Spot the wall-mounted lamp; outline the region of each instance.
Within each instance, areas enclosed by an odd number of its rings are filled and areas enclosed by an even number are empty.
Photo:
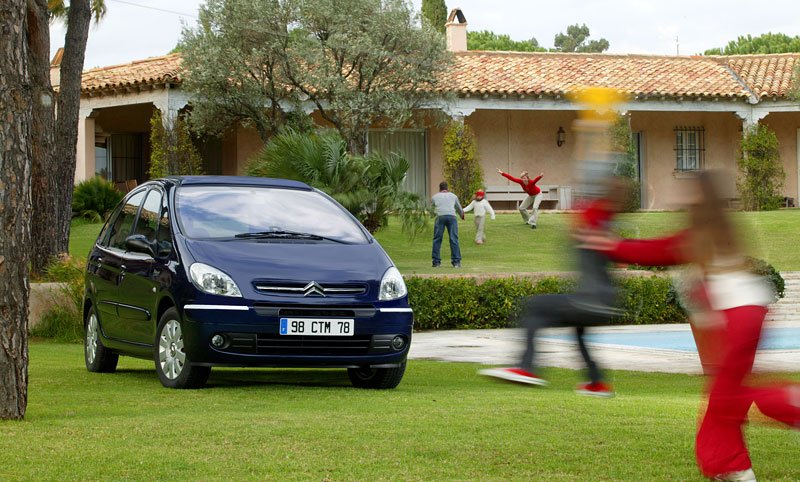
[[[564,128],[560,126],[558,129],[557,134],[557,146],[560,147],[565,143],[565,133]]]

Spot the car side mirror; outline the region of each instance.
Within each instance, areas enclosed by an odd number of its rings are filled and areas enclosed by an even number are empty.
[[[125,246],[128,251],[144,254],[146,254],[152,257],[156,257],[152,246],[145,236],[140,234],[135,234],[126,238],[125,242]]]

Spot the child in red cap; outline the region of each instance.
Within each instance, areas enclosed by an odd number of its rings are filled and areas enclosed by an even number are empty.
[[[476,231],[475,242],[477,244],[484,244],[485,238],[484,232],[485,216],[488,211],[493,221],[495,218],[495,212],[486,198],[484,190],[478,190],[470,204],[464,208],[464,213],[474,210]]]

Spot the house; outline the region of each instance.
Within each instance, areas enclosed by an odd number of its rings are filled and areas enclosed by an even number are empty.
[[[567,187],[573,184],[573,161],[574,137],[569,129],[581,108],[564,97],[582,86],[602,86],[626,91],[630,99],[619,107],[629,120],[636,146],[638,174],[642,185],[642,208],[663,209],[674,206],[676,193],[691,171],[709,168],[735,168],[738,148],[744,128],[761,122],[776,132],[786,176],[783,195],[797,200],[800,182],[800,103],[791,98],[791,79],[800,54],[724,56],[675,56],[467,51],[466,44],[466,19],[458,8],[451,13],[446,29],[448,48],[454,52],[455,62],[444,81],[457,98],[441,108],[452,118],[462,120],[474,129],[487,185],[507,182],[495,174],[497,168],[513,173],[523,170],[546,173],[543,183]],[[154,108],[174,115],[192,101],[182,88],[181,54],[172,54],[125,64],[89,70],[83,73],[76,182],[99,174],[115,181],[147,179],[149,120]],[[412,162],[407,187],[426,196],[436,191],[442,176],[443,127],[432,124],[413,129],[390,131],[374,130],[369,133],[369,149],[399,150]],[[222,138],[207,138],[200,146],[207,173],[241,174],[249,157],[258,151],[262,143],[254,130],[237,125]]]

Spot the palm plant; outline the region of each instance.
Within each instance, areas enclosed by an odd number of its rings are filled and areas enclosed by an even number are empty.
[[[427,225],[427,208],[424,201],[417,195],[403,190],[403,181],[411,165],[405,158],[395,153],[384,155],[371,153],[364,156],[352,155],[347,152],[347,143],[334,131],[304,134],[289,129],[273,138],[249,164],[246,171],[247,175],[291,179],[304,182],[329,194],[347,209],[372,233],[387,225],[390,214],[398,214],[402,220],[404,231],[412,238]]]

